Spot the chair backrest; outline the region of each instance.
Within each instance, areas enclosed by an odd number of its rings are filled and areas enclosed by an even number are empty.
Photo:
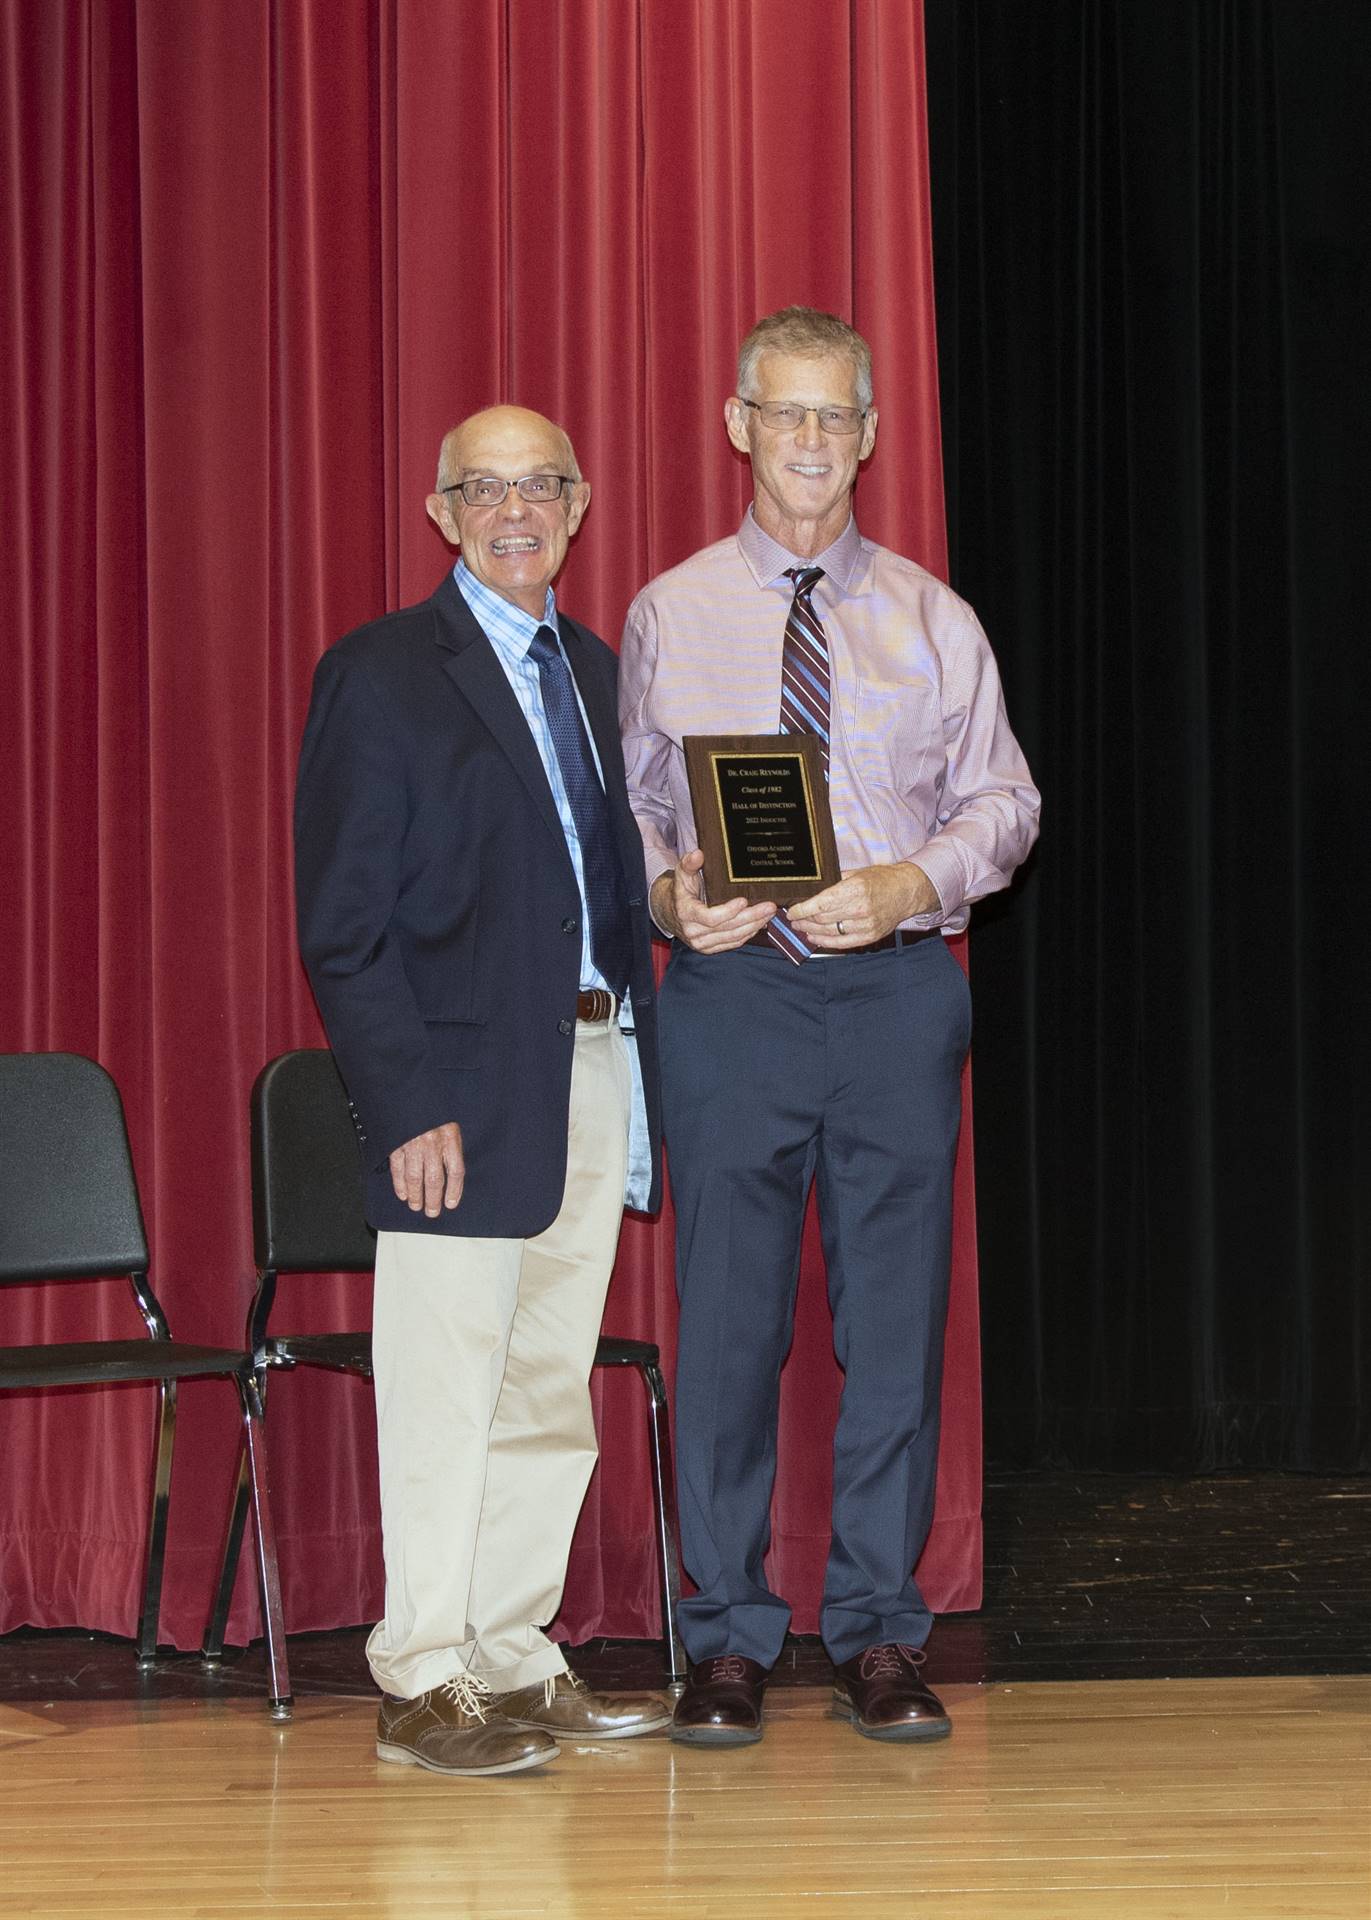
[[[347,1095],[330,1051],[304,1048],[275,1057],[259,1074],[251,1096],[251,1147],[255,1258],[260,1269],[278,1271],[371,1271],[375,1260],[375,1238],[363,1216],[363,1167]]]
[[[92,1059],[69,1053],[0,1054],[0,1281],[127,1275],[147,1270],[148,1250],[119,1092],[109,1074]]]

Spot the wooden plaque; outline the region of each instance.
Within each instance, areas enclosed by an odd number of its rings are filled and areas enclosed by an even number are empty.
[[[782,734],[684,737],[683,743],[697,832],[704,857],[703,877],[706,901],[712,905],[736,898],[787,905],[821,891],[841,878],[819,737],[811,732]]]

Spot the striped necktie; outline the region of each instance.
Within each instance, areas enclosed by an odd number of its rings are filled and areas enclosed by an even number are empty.
[[[826,777],[829,764],[830,680],[828,648],[824,628],[812,605],[812,594],[824,571],[819,567],[786,569],[786,575],[795,585],[784,634],[781,673],[780,728],[781,733],[809,732],[818,735]],[[768,940],[797,964],[812,956],[813,947],[778,914],[765,928]]]

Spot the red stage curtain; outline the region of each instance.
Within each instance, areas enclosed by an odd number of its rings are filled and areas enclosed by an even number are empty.
[[[0,1047],[79,1049],[107,1063],[124,1089],[161,1287],[175,1330],[189,1338],[238,1339],[251,1278],[245,1099],[263,1060],[321,1035],[294,949],[288,834],[293,765],[314,660],[348,626],[431,590],[448,560],[422,512],[442,430],[479,405],[514,397],[567,423],[596,496],[560,588],[565,603],[612,640],[641,582],[734,525],[748,497],[747,468],[727,448],[720,417],[739,335],[761,311],[798,299],[847,313],[874,342],[883,434],[858,498],[866,531],[941,570],[944,556],[930,275],[920,0],[675,0],[341,0],[325,9],[278,0],[3,0],[2,194],[10,272],[0,306],[6,482]],[[11,1399],[0,1488],[0,1627],[79,1624],[128,1634],[136,1618],[146,1459],[144,1392]],[[271,1443],[288,1621],[297,1630],[369,1620],[381,1605],[370,1398],[361,1383],[302,1373],[273,1391]],[[598,1383],[607,1454],[578,1537],[562,1626],[573,1636],[657,1630],[636,1384],[618,1376]],[[827,1528],[830,1422],[839,1387],[812,1235],[784,1401],[773,1574],[812,1630]],[[938,1521],[921,1573],[935,1606],[973,1606],[979,1598],[979,1386],[969,1142],[965,1137]],[[228,1390],[185,1393],[163,1630],[182,1647],[198,1641],[208,1600],[234,1439]],[[673,1346],[671,1222],[627,1224],[607,1325]],[[75,1286],[10,1290],[3,1326],[21,1340],[131,1323],[121,1304]],[[281,1305],[344,1325],[367,1310],[366,1284],[322,1277],[286,1287]],[[237,1623],[256,1619],[244,1580]]]

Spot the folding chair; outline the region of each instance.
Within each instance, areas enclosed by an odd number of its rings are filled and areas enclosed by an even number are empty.
[[[251,1162],[257,1287],[248,1317],[247,1338],[258,1371],[259,1397],[264,1403],[268,1370],[308,1365],[372,1377],[370,1331],[272,1334],[267,1329],[280,1276],[303,1272],[372,1272],[376,1242],[363,1217],[361,1171],[348,1099],[330,1051],[304,1048],[276,1057],[259,1074],[251,1095]],[[636,1368],[646,1391],[648,1440],[654,1492],[655,1540],[660,1573],[664,1646],[673,1684],[685,1678],[685,1661],[676,1627],[679,1574],[667,1397],[656,1344],[601,1337],[594,1365]],[[247,1510],[247,1463],[244,1457],[204,1657],[211,1663],[220,1657]]]
[[[12,1391],[132,1382],[156,1384],[158,1398],[143,1604],[138,1633],[138,1665],[150,1666],[157,1651],[178,1382],[219,1375],[234,1379],[241,1403],[243,1486],[250,1499],[267,1642],[271,1714],[285,1720],[292,1706],[267,1479],[259,1381],[250,1353],[173,1340],[150,1281],[148,1251],[120,1096],[112,1078],[93,1060],[67,1053],[0,1054],[0,1284],[127,1278],[148,1337],[0,1347],[0,1390]]]

